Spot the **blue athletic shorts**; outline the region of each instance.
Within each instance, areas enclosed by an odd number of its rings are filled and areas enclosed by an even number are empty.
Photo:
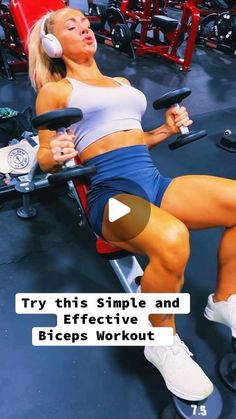
[[[153,162],[148,149],[146,145],[135,145],[124,147],[104,153],[93,158],[85,162],[83,166],[96,166],[98,172],[91,176],[87,198],[89,214],[89,219],[92,229],[102,238],[102,225],[104,209],[108,201],[111,197],[121,193],[126,193],[139,196],[158,206],[160,206],[163,195],[166,189],[172,180],[171,178],[166,178],[161,175]]]

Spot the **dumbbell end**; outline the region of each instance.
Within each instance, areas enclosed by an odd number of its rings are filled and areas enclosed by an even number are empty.
[[[71,167],[67,167],[60,171],[55,173],[48,176],[48,181],[50,185],[54,185],[59,183],[62,182],[68,181],[72,179],[77,178],[87,177],[95,173],[96,173],[96,167],[94,166],[88,167],[84,167],[81,165],[76,165],[78,166]]]
[[[191,90],[189,88],[185,87],[183,88],[174,90],[167,93],[162,96],[158,99],[153,102],[153,107],[156,111],[157,110],[165,108],[168,108],[177,103],[179,103],[184,99],[191,94]]]
[[[206,136],[207,135],[207,131],[205,129],[197,132],[191,131],[190,130],[189,134],[185,134],[178,137],[177,138],[173,143],[169,144],[169,149],[172,150],[176,149],[190,143],[202,138]]]
[[[32,119],[32,123],[35,128],[44,130],[44,129],[56,131],[57,129],[62,127],[67,128],[74,123],[80,121],[83,117],[82,111],[78,108],[67,108],[65,109],[58,109],[54,111],[47,112],[37,116]]]

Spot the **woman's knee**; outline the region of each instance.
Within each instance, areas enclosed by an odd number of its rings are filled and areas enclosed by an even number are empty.
[[[185,224],[178,220],[172,221],[170,225],[165,226],[160,238],[156,237],[156,239],[152,241],[153,244],[149,255],[151,263],[160,263],[168,271],[177,273],[180,275],[183,273],[189,258],[190,252],[189,235],[189,231],[185,225]]]

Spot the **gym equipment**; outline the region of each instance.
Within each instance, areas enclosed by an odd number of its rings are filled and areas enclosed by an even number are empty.
[[[227,151],[232,152],[236,152],[236,132],[232,133],[231,130],[227,129],[224,133],[222,137],[217,145]]]
[[[12,176],[6,175],[5,178],[9,184],[1,185],[0,190],[0,204],[7,201],[11,199],[16,199],[20,196],[22,199],[22,206],[16,210],[17,216],[24,219],[28,219],[33,217],[37,214],[37,210],[32,206],[30,204],[30,199],[33,192],[50,187],[47,179],[49,175],[34,176],[34,171],[37,167],[36,165],[33,170],[28,174],[23,176]]]
[[[126,292],[139,292],[140,288],[140,281],[143,274],[143,271],[136,258],[128,252],[119,248],[99,237],[94,233],[96,237],[96,247],[98,254],[109,261],[116,275],[120,281],[122,286]],[[84,182],[87,176],[96,172],[96,167],[84,168],[81,164],[79,158],[75,158],[79,166],[64,168],[59,172],[48,175],[48,183],[53,184],[64,181],[70,182],[70,188],[80,208],[80,226],[86,220],[89,225],[87,202],[86,197],[88,190]],[[190,402],[178,399],[173,395],[175,409],[174,413],[178,413],[181,417],[187,418],[191,416],[186,416],[187,412],[193,412],[191,405],[201,406],[199,412],[207,412],[211,419],[217,419],[221,411],[222,405],[221,399],[218,391],[217,388],[207,400],[197,403]],[[49,112],[35,117],[32,122],[36,129],[55,129],[59,132],[64,131],[66,126],[68,127],[75,116],[70,108]]]
[[[201,16],[206,16],[213,13],[217,13],[217,14],[229,11],[229,10],[232,6],[232,0],[199,0],[199,8]]]
[[[183,89],[178,89],[170,92],[164,95],[160,98],[153,102],[153,108],[156,110],[170,107],[175,106],[179,107],[179,103],[185,98],[191,94],[191,90],[188,88],[181,88]],[[189,131],[187,127],[182,126],[180,129],[181,135],[177,137],[177,139],[169,145],[169,149],[173,150],[204,137],[208,134],[205,129],[197,132],[193,131]]]
[[[64,0],[41,0],[36,4],[29,0],[9,0],[9,7],[2,3],[2,0],[0,0],[0,25],[4,34],[4,38],[0,40],[0,69],[3,75],[9,80],[13,80],[15,73],[28,71],[28,60],[27,39],[30,29],[38,19],[39,19],[48,11],[55,11],[65,7],[66,5]],[[96,13],[88,14],[88,18],[91,24],[91,27],[98,31],[101,24],[102,7],[96,6]],[[104,9],[103,11],[103,20],[104,18]]]
[[[31,206],[30,205],[30,200],[29,193],[34,191],[35,190],[35,186],[33,182],[29,180],[25,181],[20,180],[22,181],[18,181],[15,185],[15,189],[22,194],[23,198],[23,206],[17,209],[17,215],[21,218],[27,219],[32,218],[37,215],[37,211],[35,207]]]
[[[219,50],[230,55],[235,55],[236,51],[236,1],[231,7],[226,11],[219,13],[213,13],[209,14],[202,19],[200,24],[199,31],[197,38],[197,43],[205,46]]]
[[[235,392],[236,392],[236,338],[232,337],[232,343],[233,353],[229,353],[224,356],[219,363],[218,369],[219,373],[220,376],[224,384],[231,390]]]
[[[198,0],[197,5],[198,8],[201,16],[206,16],[213,13],[220,13],[228,11],[232,6],[235,2],[235,0]],[[183,3],[187,1],[188,0],[164,0],[163,5],[164,10],[166,10],[168,6],[178,10],[182,8]]]
[[[92,22],[92,27],[93,31],[96,31],[100,29],[104,28],[106,21],[106,6],[99,4],[94,3],[90,5],[88,13],[85,12],[84,14],[89,17],[90,22]]]
[[[20,196],[22,199],[22,206],[16,210],[16,212],[19,218],[28,219],[33,217],[37,214],[37,210],[32,206],[30,204],[30,199],[33,192],[42,189],[48,188],[50,185],[47,179],[49,176],[41,173],[35,176],[35,172],[37,168],[37,163],[35,163],[31,170],[28,174],[24,175],[13,176],[8,174],[4,175],[5,181],[6,179],[6,184],[0,186],[0,202],[10,201],[8,199],[16,199]]]
[[[200,19],[200,15],[197,6],[197,0],[188,0],[188,2],[183,4],[181,20],[179,21],[168,16],[159,8],[159,0],[141,0],[137,1],[127,0],[109,0],[107,10],[107,22],[111,30],[102,30],[96,33],[97,39],[105,44],[127,53],[133,58],[136,56],[141,56],[145,54],[152,54],[161,56],[180,65],[182,70],[189,71]],[[152,31],[152,36],[148,34]]]
[[[13,80],[13,72],[23,72],[27,71],[27,62],[24,50],[17,33],[15,26],[11,17],[11,14],[7,5],[2,4],[2,0],[0,0],[0,25],[4,33],[4,38],[0,38],[0,69],[3,75],[9,79],[7,80]]]
[[[9,145],[0,149],[0,171],[7,182],[11,186],[22,195],[23,206],[17,210],[17,215],[21,218],[31,218],[35,216],[37,212],[35,208],[30,206],[30,200],[29,195],[35,188],[34,184],[30,180],[32,177],[37,164],[36,153],[37,155],[38,144],[37,137],[31,132],[22,132],[22,140],[19,141],[15,139],[12,140]],[[0,191],[1,196],[5,189],[1,187]]]
[[[74,123],[80,121],[83,117],[82,111],[78,108],[69,108],[67,109],[59,109],[55,111],[46,112],[32,119],[32,122],[35,128],[42,130],[42,129],[47,130],[53,130],[53,131],[65,133],[68,127]]]
[[[214,391],[207,399],[200,401],[190,401],[188,402],[173,395],[173,403],[167,406],[164,410],[160,416],[160,419],[182,419],[180,418],[188,419],[192,419],[196,417],[200,417],[203,416],[208,417],[212,419],[219,419],[223,408],[223,404],[221,396],[218,389],[214,386]]]

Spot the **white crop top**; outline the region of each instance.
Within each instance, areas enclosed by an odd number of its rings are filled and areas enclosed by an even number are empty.
[[[68,101],[68,107],[73,107],[80,108],[83,113],[83,119],[79,122],[71,125],[76,137],[75,145],[78,152],[80,152],[99,139],[114,132],[132,129],[138,129],[142,130],[141,119],[146,109],[147,103],[145,96],[141,91],[120,81],[116,80],[119,85],[114,87],[101,87],[89,85],[72,78],[66,77],[71,84],[73,89]]]

